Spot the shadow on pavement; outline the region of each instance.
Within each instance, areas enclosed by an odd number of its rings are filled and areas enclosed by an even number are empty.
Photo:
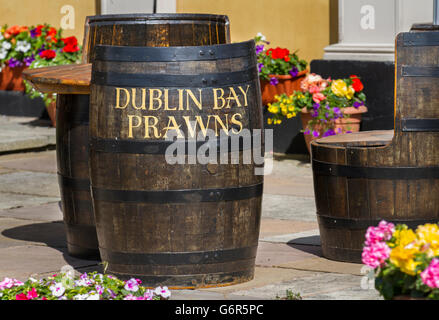
[[[91,260],[85,260],[76,258],[69,255],[67,251],[65,227],[63,221],[53,221],[51,222],[34,223],[3,230],[1,234],[6,237],[17,240],[29,242],[42,243],[48,246],[61,252],[65,261],[79,272],[84,272],[84,267],[91,268],[97,271],[102,268],[98,265],[101,261]]]

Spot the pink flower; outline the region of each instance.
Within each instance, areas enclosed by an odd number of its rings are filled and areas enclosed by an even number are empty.
[[[375,269],[376,268],[384,264],[386,259],[388,259],[390,255],[390,249],[386,243],[382,242],[376,242],[371,245],[363,247],[362,258],[362,262],[366,265],[371,267]]]
[[[38,297],[38,294],[35,288],[33,288],[27,293],[26,297],[29,299],[33,299]]]
[[[125,290],[129,291],[134,292],[138,291],[139,288],[137,280],[133,278],[129,279],[131,280],[126,281],[125,286],[124,285]]]
[[[387,221],[382,220],[379,224],[377,228],[372,226],[367,229],[366,236],[366,240],[365,244],[366,246],[370,246],[378,242],[386,241],[391,239],[392,236],[394,231],[395,231],[394,224],[390,223],[385,222]]]
[[[137,300],[137,297],[131,294],[130,294],[126,296],[125,296],[123,300]]]
[[[19,286],[24,284],[24,283],[16,279],[4,277],[6,278],[1,282],[0,283],[0,290],[9,289],[15,286]]]
[[[154,294],[154,292],[153,291],[148,289],[148,290],[145,291],[144,296],[144,300],[153,300]]]
[[[312,94],[315,94],[320,92],[320,87],[314,84],[312,84],[312,86],[311,84],[308,91]]]
[[[429,265],[420,275],[423,283],[432,288],[439,288],[439,259],[437,258],[432,259],[432,260]]]
[[[170,297],[171,296],[171,292],[169,290],[167,286],[161,287],[160,286],[156,288],[154,292],[155,294],[162,297],[166,299]]]
[[[327,99],[326,98],[326,96],[324,94],[320,93],[314,93],[312,97],[314,102],[319,103],[323,100]]]
[[[21,293],[16,295],[16,300],[29,300],[26,295],[27,294]]]

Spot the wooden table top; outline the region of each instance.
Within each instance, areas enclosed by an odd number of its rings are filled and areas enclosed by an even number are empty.
[[[394,134],[394,130],[374,130],[372,131],[364,131],[345,134],[336,135],[330,136],[313,141],[315,143],[318,145],[333,146],[341,146],[345,147],[349,146],[353,147],[354,146],[359,147],[363,146],[366,147],[379,146],[383,146],[388,144],[392,141]]]
[[[90,94],[90,88],[91,72],[92,64],[71,64],[69,65],[64,65],[30,69],[24,70],[23,75],[24,79],[28,80],[35,89],[41,92],[46,93],[69,94]]]

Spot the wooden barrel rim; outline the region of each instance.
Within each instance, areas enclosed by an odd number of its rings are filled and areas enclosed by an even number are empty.
[[[128,21],[135,23],[146,21],[152,21],[156,20],[160,21],[165,20],[175,21],[177,23],[182,20],[207,21],[213,21],[215,22],[223,20],[225,23],[229,23],[229,19],[227,15],[205,14],[178,13],[173,14],[171,13],[158,13],[154,14],[150,13],[137,13],[135,14],[116,14],[102,15],[88,16],[87,19],[89,19],[89,24],[92,25],[98,22],[110,22],[113,24],[117,24],[118,21],[124,21],[124,25]]]

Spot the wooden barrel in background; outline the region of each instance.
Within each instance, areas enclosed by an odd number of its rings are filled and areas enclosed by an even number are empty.
[[[88,113],[89,95],[78,95],[74,92],[68,94],[63,87],[64,93],[58,95],[57,107],[58,111],[57,150],[59,178],[66,229],[68,250],[70,254],[82,258],[99,259],[99,253],[90,193],[86,191],[89,182],[88,155]],[[196,14],[125,14],[123,15],[108,15],[87,17],[85,28],[83,62],[91,62],[93,49],[96,44],[108,44],[142,46],[189,46],[219,44],[230,42],[228,16],[218,15]],[[91,72],[82,66],[67,67],[62,76],[64,81],[68,78],[84,77],[84,72]],[[60,77],[59,70],[53,69],[52,77]],[[50,80],[50,69],[45,74],[46,80]],[[54,93],[58,89],[54,85]]]
[[[323,254],[326,258],[343,261],[360,262],[366,231],[369,226],[376,226],[380,220],[405,224],[412,228],[425,223],[437,223],[439,219],[439,107],[439,70],[437,63],[439,56],[439,31],[435,28],[423,28],[429,31],[422,31],[416,28],[416,32],[399,33],[396,40],[395,79],[395,132],[383,131],[372,131],[324,138],[312,142],[312,155],[315,197]]]
[[[171,164],[166,161],[165,152],[170,143],[164,137],[170,127],[179,128],[185,140],[192,135],[187,123],[191,121],[199,121],[192,130],[201,131],[203,125],[219,134],[220,128],[233,129],[235,134],[242,129],[262,129],[262,117],[260,89],[253,41],[235,44],[194,47],[149,48],[98,46],[93,66],[90,108],[90,171],[97,230],[102,260],[108,262],[108,272],[123,278],[135,277],[141,279],[146,286],[166,285],[181,288],[215,286],[243,282],[253,278],[260,223],[263,176],[255,175],[255,162],[243,164],[243,146],[239,150],[240,164],[188,164],[186,155],[186,164]]]

